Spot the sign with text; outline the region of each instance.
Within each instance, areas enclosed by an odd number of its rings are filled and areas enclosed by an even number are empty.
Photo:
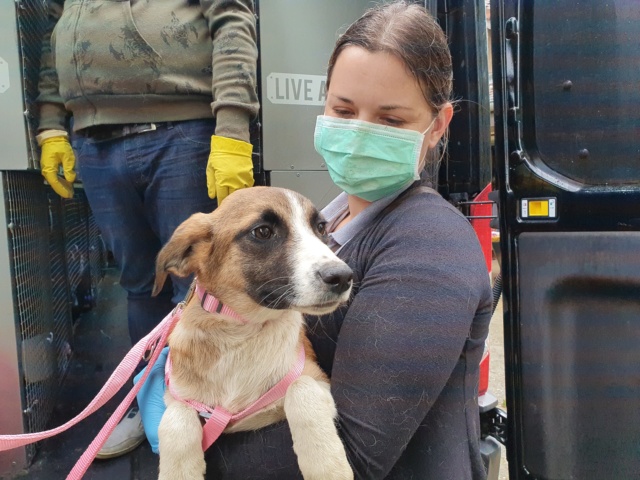
[[[270,73],[267,77],[267,98],[271,103],[278,104],[303,105],[320,106],[325,104],[326,96],[326,76],[322,75],[310,75],[286,73]]]

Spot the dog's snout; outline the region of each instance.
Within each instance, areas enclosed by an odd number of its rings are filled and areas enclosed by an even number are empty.
[[[319,272],[319,275],[324,283],[327,284],[333,293],[340,294],[344,292],[350,288],[353,277],[352,270],[346,265],[333,265],[322,268]]]

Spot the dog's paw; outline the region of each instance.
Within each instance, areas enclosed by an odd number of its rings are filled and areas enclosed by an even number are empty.
[[[322,468],[317,468],[321,465],[315,465],[314,468],[301,469],[305,480],[353,480],[354,476],[353,472],[344,454],[340,459],[336,458],[332,459],[334,461],[327,461],[327,458],[323,463]]]
[[[353,472],[346,458],[344,464],[339,465],[338,467],[329,474],[323,477],[327,480],[353,480],[354,476]]]
[[[205,475],[206,467],[204,459],[200,461],[191,461],[177,462],[173,468],[162,468],[162,461],[159,473],[158,480],[203,480]]]
[[[313,466],[309,465],[304,466],[300,465],[301,471],[305,480],[353,480],[354,478],[353,472],[345,457],[344,464],[339,464],[335,462],[330,463],[324,462],[322,466],[318,465]]]
[[[293,447],[298,459],[299,466],[305,480],[353,480],[353,473],[346,456],[343,444],[337,432],[335,422],[336,408],[327,384],[318,382],[311,377],[302,375],[288,389],[285,399],[285,410],[294,443]]]

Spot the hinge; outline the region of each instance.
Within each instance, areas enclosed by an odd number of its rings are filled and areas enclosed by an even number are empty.
[[[481,426],[481,432],[496,439],[497,441],[506,446],[507,438],[507,413],[503,410],[499,408],[495,408],[480,414]]]

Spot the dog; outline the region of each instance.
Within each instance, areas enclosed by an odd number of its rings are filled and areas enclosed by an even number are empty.
[[[336,409],[329,387],[329,380],[317,364],[311,345],[305,334],[303,314],[329,314],[349,299],[352,283],[352,270],[327,247],[326,223],[311,201],[294,191],[273,187],[254,187],[233,192],[213,213],[196,213],[180,225],[157,256],[154,295],[160,291],[169,272],[182,278],[194,274],[196,289],[219,302],[212,313],[203,308],[203,299],[195,294],[187,301],[179,321],[169,338],[171,370],[165,401],[167,407],[159,425],[160,479],[202,479],[205,473],[202,420],[197,410],[183,399],[235,413],[245,409],[288,374],[304,349],[304,362],[300,376],[287,387],[284,397],[226,427],[223,432],[255,430],[287,418],[300,470],[306,480],[353,479],[353,473],[335,426]]]

